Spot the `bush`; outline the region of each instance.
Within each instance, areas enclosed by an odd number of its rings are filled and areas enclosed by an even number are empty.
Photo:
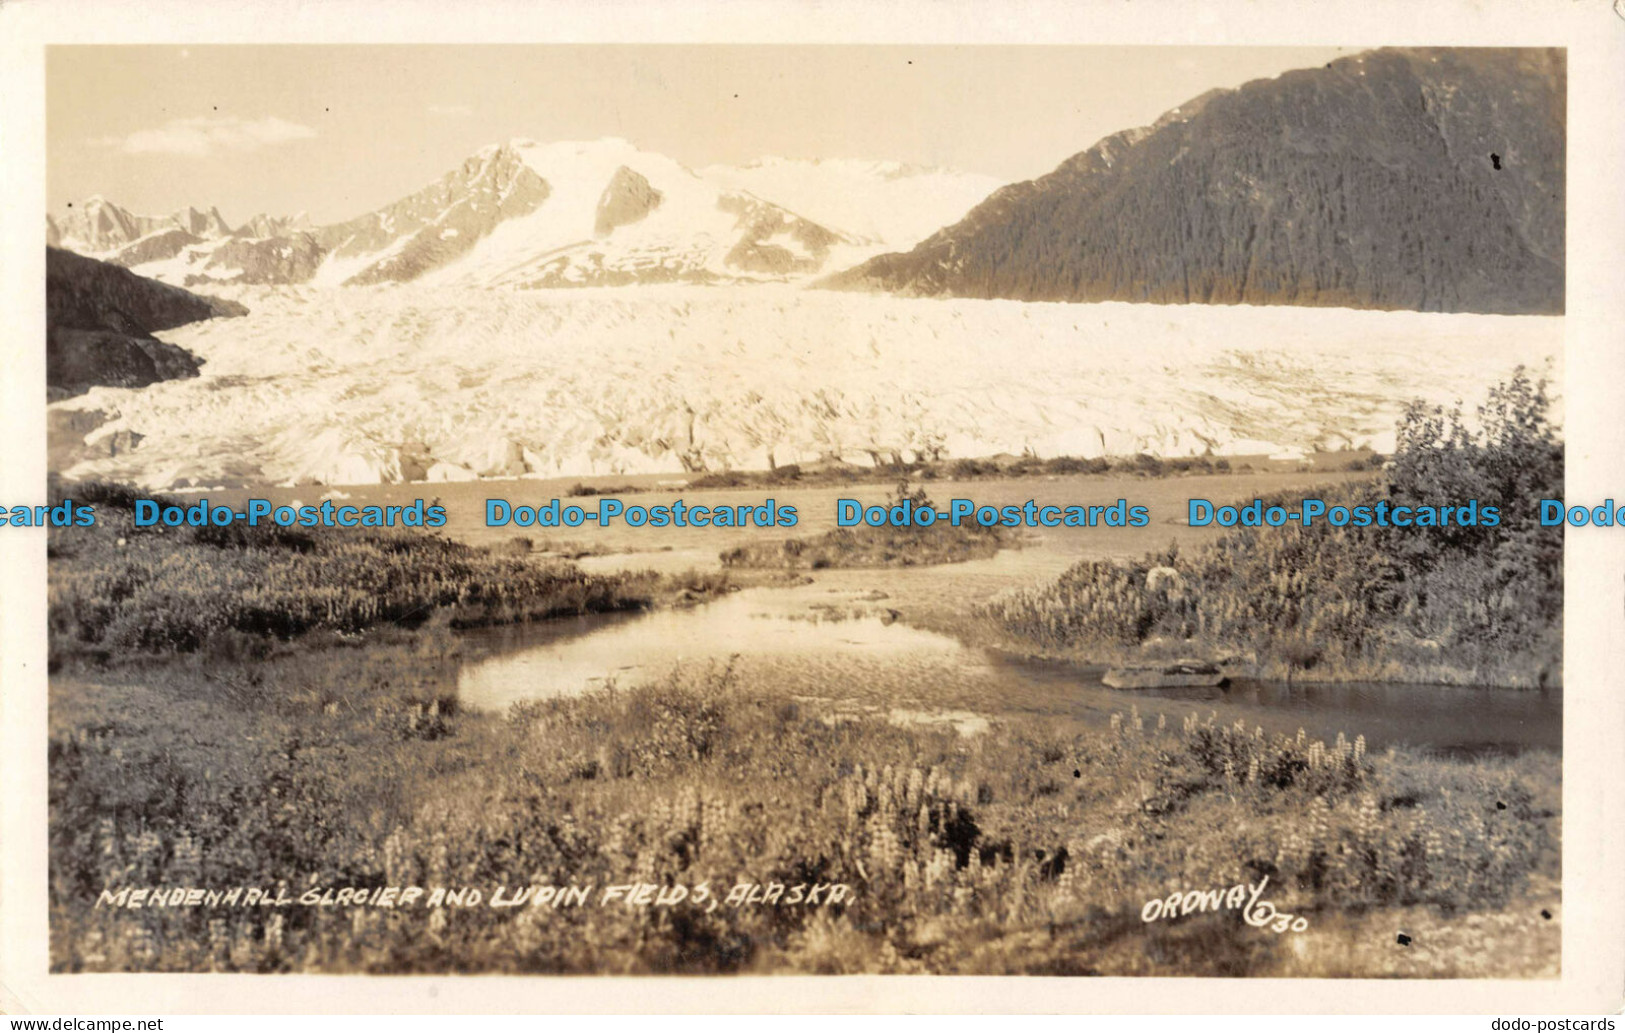
[[[455,626],[509,623],[561,615],[639,608],[652,602],[657,578],[638,574],[588,575],[572,565],[534,563],[512,548],[493,551],[472,548],[435,535],[408,531],[322,531],[245,525],[136,529],[130,512],[138,495],[97,487],[89,495],[99,501],[97,534],[76,536],[74,546],[49,564],[48,580],[49,622],[57,662],[76,652],[94,656],[194,652],[225,631],[282,639],[319,631],[353,634],[378,625],[419,626],[439,611]],[[74,529],[52,529],[53,538],[75,534]]]

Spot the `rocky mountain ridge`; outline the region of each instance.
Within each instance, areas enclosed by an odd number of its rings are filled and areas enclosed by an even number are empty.
[[[307,218],[258,215],[234,230],[214,211],[189,209],[163,218],[136,215],[100,197],[47,219],[47,241],[177,285],[282,285],[357,286],[418,281],[506,287],[602,286],[657,282],[749,282],[803,279],[831,272],[892,246],[906,245],[956,216],[998,184],[987,177],[883,163],[761,162],[733,169],[718,166],[699,172],[614,138],[542,144],[522,139],[484,148],[431,185],[374,211],[340,223],[313,227]],[[776,194],[801,202],[845,190],[848,199],[831,212],[861,226],[855,230],[799,211]]]
[[[1198,97],[1144,128],[1113,134],[1038,179],[1003,187],[961,219],[907,251],[885,254],[824,280],[826,286],[907,294],[1044,301],[1281,304],[1457,312],[1553,314],[1563,312],[1566,70],[1561,49],[1438,48],[1378,50]]]

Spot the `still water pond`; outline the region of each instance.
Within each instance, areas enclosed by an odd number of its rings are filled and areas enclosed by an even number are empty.
[[[459,690],[463,706],[500,712],[514,702],[575,694],[608,684],[626,687],[667,676],[675,665],[697,673],[731,664],[741,684],[788,697],[812,697],[891,716],[892,720],[945,721],[970,734],[1003,715],[1064,716],[1102,725],[1134,705],[1151,720],[1163,712],[1171,723],[1194,711],[1290,734],[1300,727],[1316,738],[1365,735],[1370,745],[1407,744],[1455,751],[1561,749],[1561,692],[1380,684],[1291,684],[1242,680],[1216,689],[1114,690],[1100,684],[1101,670],[1013,658],[898,622],[884,599],[860,592],[805,588],[746,590],[704,606],[644,614],[599,616],[467,633],[475,656],[460,673]]]

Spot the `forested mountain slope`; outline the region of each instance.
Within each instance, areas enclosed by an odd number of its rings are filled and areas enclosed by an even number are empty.
[[[823,281],[827,287],[879,289],[912,295],[1042,300],[1282,304],[1456,312],[1557,314],[1563,311],[1566,68],[1561,49],[1383,49],[1199,97],[1147,127],[1114,134],[1038,179],[1009,186],[907,253],[885,254]]]

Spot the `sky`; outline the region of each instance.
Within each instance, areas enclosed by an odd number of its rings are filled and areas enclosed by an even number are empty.
[[[954,168],[1015,180],[1034,178],[1113,132],[1144,124],[1200,93],[1327,62],[1351,48],[938,46],[268,45],[121,46],[50,46],[47,56],[47,188],[52,213],[96,193],[141,215],[217,206],[232,226],[261,211],[280,216],[305,211],[319,225],[365,213],[430,184],[483,146],[518,137],[545,141],[622,137],[695,168],[763,157],[884,159]]]

